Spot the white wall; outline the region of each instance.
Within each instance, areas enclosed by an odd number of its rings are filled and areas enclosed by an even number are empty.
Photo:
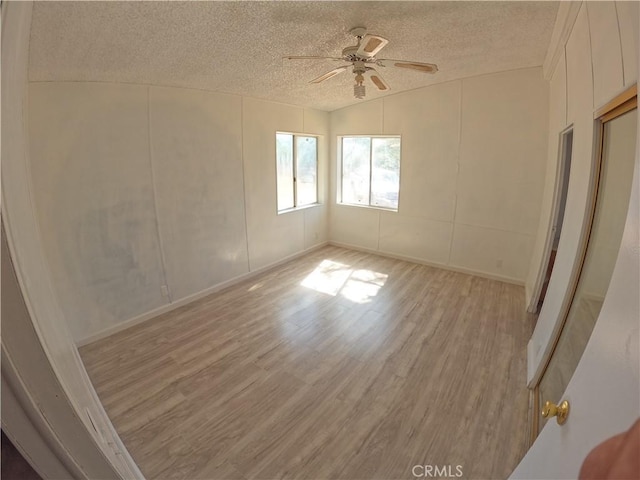
[[[81,342],[160,312],[239,277],[327,241],[327,213],[323,205],[277,216],[275,188],[275,130],[322,134],[319,143],[320,176],[326,171],[326,142],[328,130],[328,113],[235,96],[196,90],[120,84],[70,82],[56,83],[30,83],[29,120],[32,176],[37,210],[45,252],[60,302],[75,340]],[[326,198],[324,182],[320,187],[321,200]],[[162,286],[167,286],[169,295],[162,295]]]
[[[529,380],[533,379],[545,354],[552,347],[551,342],[565,303],[573,272],[578,260],[578,249],[587,211],[589,186],[592,173],[594,140],[594,111],[637,81],[638,2],[587,2],[582,4],[574,24],[569,26],[570,34],[566,43],[560,46],[562,53],[550,80],[549,145],[542,208],[534,252],[531,258],[531,266],[526,285],[527,294],[531,295],[532,287],[541,264],[542,252],[551,210],[558,155],[559,133],[569,125],[573,125],[573,150],[571,172],[563,227],[553,272],[535,330],[529,345]]]
[[[542,76],[542,68],[530,68],[465,79],[427,87],[331,112],[331,156],[330,241],[337,243],[520,283],[524,283],[538,226],[547,154],[548,86]],[[402,139],[400,196],[398,213],[336,204],[336,136],[350,134],[400,134]]]
[[[245,181],[246,207],[250,265],[252,270],[264,267],[284,258],[326,241],[327,237],[326,183],[327,161],[326,163],[328,125],[329,115],[325,112],[269,102],[245,97],[243,101],[243,138]],[[276,194],[275,130],[297,133],[306,133],[323,135],[318,144],[320,164],[318,173],[319,185],[319,201],[324,205],[277,215]]]
[[[155,190],[157,220],[162,244],[166,277],[172,299],[180,299],[246,272],[248,263],[245,229],[242,152],[241,97],[185,89],[149,88],[150,151],[153,168],[149,170],[153,173]]]

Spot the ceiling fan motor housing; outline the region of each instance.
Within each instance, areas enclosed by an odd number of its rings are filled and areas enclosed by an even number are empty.
[[[354,62],[355,61],[364,61],[367,59],[363,57],[361,57],[357,54],[358,48],[358,46],[351,46],[344,48],[342,51],[342,55],[345,60],[348,61]]]

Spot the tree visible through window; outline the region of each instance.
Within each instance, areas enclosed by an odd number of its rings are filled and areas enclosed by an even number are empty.
[[[397,210],[398,204],[400,177],[400,137],[360,137],[342,137],[342,195],[341,202],[345,204],[372,206]]]
[[[283,133],[276,133],[277,192],[277,208],[278,212],[317,203],[317,137]]]

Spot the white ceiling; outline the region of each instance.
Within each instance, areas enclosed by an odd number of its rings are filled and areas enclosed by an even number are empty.
[[[188,87],[249,96],[332,111],[360,101],[353,98],[353,74],[345,73],[319,84],[308,84],[310,80],[342,63],[327,61],[282,61],[283,55],[318,55],[339,56],[342,48],[355,42],[347,31],[356,26],[366,26],[369,32],[388,38],[390,42],[378,56],[383,58],[404,59],[438,64],[440,71],[434,75],[394,68],[381,69],[381,73],[391,88],[389,94],[455,79],[488,73],[542,65],[549,42],[558,6],[558,2],[328,2],[324,1],[274,2],[35,2],[31,35],[30,76],[31,81],[106,81]],[[368,83],[366,100],[382,96]]]

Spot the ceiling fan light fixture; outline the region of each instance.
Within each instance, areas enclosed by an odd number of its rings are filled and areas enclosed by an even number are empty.
[[[364,77],[361,72],[356,72],[354,90],[354,94],[355,98],[359,99],[363,99],[366,93],[366,91],[365,87],[363,83],[364,81]]]
[[[308,82],[314,84],[323,82],[345,71],[352,65],[355,76],[354,95],[356,99],[364,99],[366,91],[364,83],[366,73],[379,92],[388,92],[390,87],[374,67],[396,67],[431,74],[438,72],[438,65],[404,60],[395,60],[378,58],[377,54],[389,43],[388,39],[380,36],[366,33],[366,27],[356,27],[349,32],[357,38],[357,45],[348,46],[342,50],[342,57],[310,56],[287,56],[282,58],[293,60],[342,60],[348,64],[336,68]]]

